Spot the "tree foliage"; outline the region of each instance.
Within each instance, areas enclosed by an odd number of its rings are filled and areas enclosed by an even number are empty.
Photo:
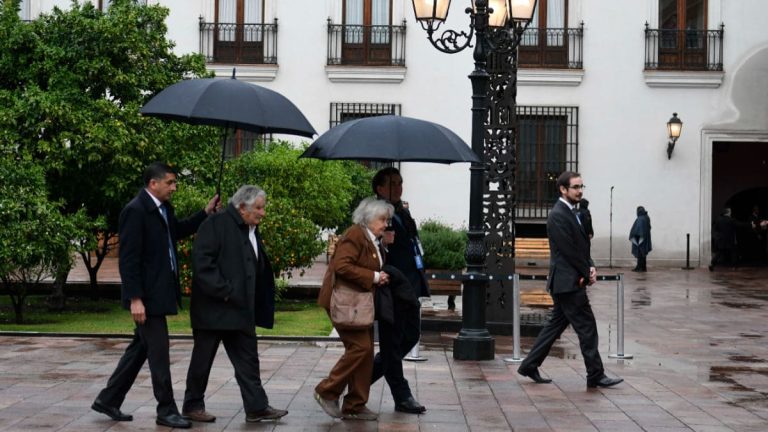
[[[6,156],[0,157],[0,204],[0,279],[4,289],[10,296],[14,309],[17,323],[23,323],[23,308],[29,287],[40,282],[43,278],[52,277],[64,269],[68,271],[73,265],[73,253],[76,249],[76,245],[83,244],[92,226],[84,211],[67,214],[60,213],[61,203],[48,200],[43,172],[41,168],[27,161]]]
[[[42,168],[51,199],[61,203],[64,213],[73,214],[82,211],[93,221],[100,217],[106,221],[105,238],[116,232],[119,212],[140,187],[141,172],[148,163],[159,160],[174,164],[193,174],[200,182],[213,177],[217,160],[216,129],[208,127],[196,127],[141,117],[139,110],[153,95],[181,79],[208,76],[202,55],[177,56],[173,52],[173,43],[166,38],[168,9],[156,5],[144,6],[130,0],[114,0],[106,13],[95,8],[91,2],[73,2],[67,11],[57,8],[29,23],[20,21],[17,12],[18,0],[0,2],[0,151],[24,158],[29,158]],[[93,266],[88,255],[83,255],[90,270]],[[95,269],[107,251],[102,248]]]
[[[267,192],[267,213],[259,231],[269,252],[276,275],[291,275],[294,270],[301,270],[312,265],[313,261],[324,249],[324,244],[320,238],[321,229],[347,226],[351,218],[351,211],[363,196],[369,195],[372,173],[359,163],[336,161],[324,162],[312,159],[299,159],[302,149],[295,149],[288,141],[257,145],[255,149],[227,162],[222,183],[222,198],[226,201],[242,184],[257,184]],[[181,175],[179,189],[173,199],[178,214],[188,214],[202,207],[213,192],[213,185],[189,185]],[[181,242],[179,255],[182,260],[182,286],[189,286],[191,275],[188,258],[191,251],[190,242]]]

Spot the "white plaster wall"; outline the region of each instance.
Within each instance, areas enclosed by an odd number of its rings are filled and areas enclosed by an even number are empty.
[[[685,235],[690,232],[693,264],[706,264],[709,259],[709,196],[711,185],[711,136],[702,131],[728,129],[728,137],[743,131],[762,137],[768,135],[768,109],[765,94],[768,88],[768,61],[753,59],[765,55],[768,39],[764,24],[768,3],[763,0],[710,1],[708,8],[709,29],[717,29],[721,21],[725,23],[724,80],[719,88],[650,88],[644,81],[644,23],[656,24],[657,0],[623,1],[570,0],[570,27],[584,21],[584,79],[576,87],[522,86],[518,92],[518,103],[528,105],[566,105],[579,107],[579,170],[583,173],[594,221],[593,256],[600,265],[609,263],[610,230],[610,189],[613,185],[612,264],[625,265],[633,262],[627,237],[638,204],[647,207],[652,221],[654,250],[649,257],[650,265],[681,265],[685,257]],[[267,0],[267,19],[279,18],[278,45],[279,70],[274,81],[258,83],[287,95],[302,111],[320,134],[328,129],[330,102],[402,103],[402,114],[445,124],[469,142],[471,122],[471,87],[467,76],[473,68],[471,49],[453,56],[437,52],[426,39],[426,34],[414,20],[410,0],[394,0],[393,23],[399,24],[404,16],[407,21],[406,74],[401,84],[332,83],[325,72],[328,16],[340,23],[341,0]],[[404,195],[417,219],[438,218],[455,225],[467,225],[469,189],[469,165],[402,164],[406,188]],[[169,37],[177,43],[177,53],[199,51],[198,17],[202,14],[212,20],[213,0],[149,0],[170,7]],[[666,122],[675,111],[685,124],[671,160],[666,158]],[[470,1],[453,0],[447,27],[466,29],[468,20],[463,11]],[[49,9],[54,3],[66,8],[68,0],[32,0],[32,11]]]

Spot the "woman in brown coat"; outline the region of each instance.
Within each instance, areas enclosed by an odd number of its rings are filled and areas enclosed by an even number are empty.
[[[335,277],[363,291],[374,291],[376,286],[388,283],[389,275],[381,270],[384,259],[378,246],[378,240],[385,230],[394,210],[392,206],[385,201],[372,198],[365,198],[353,213],[353,225],[346,231],[337,244],[335,252],[324,278],[317,303],[329,312],[332,289],[331,277],[335,271]],[[377,420],[377,415],[365,406],[368,401],[374,354],[373,327],[359,330],[337,329],[345,348],[345,352],[330,371],[329,376],[320,382],[315,389],[315,399],[327,414],[335,418],[366,420]],[[339,408],[339,400],[346,387],[348,391],[344,398],[343,406]]]

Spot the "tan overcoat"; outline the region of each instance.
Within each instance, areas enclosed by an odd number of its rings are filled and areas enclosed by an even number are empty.
[[[330,311],[330,300],[332,292],[332,275],[335,270],[336,277],[342,279],[363,291],[374,291],[374,272],[382,270],[379,261],[379,251],[375,244],[371,241],[364,227],[355,223],[342,235],[337,244],[332,258],[325,274],[318,298],[318,305]]]

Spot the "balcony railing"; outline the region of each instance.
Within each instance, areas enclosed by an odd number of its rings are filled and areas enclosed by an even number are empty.
[[[401,26],[389,25],[346,25],[332,24],[329,18],[328,23],[328,65],[353,65],[376,66],[405,66],[405,37],[406,29],[404,20]]]
[[[719,30],[687,30],[665,29],[650,29],[648,23],[645,23],[645,70],[710,71],[723,71],[723,46],[724,27],[722,23]]]
[[[229,23],[207,23],[200,17],[200,51],[205,57],[207,63],[244,64],[277,64],[277,18],[272,24],[264,23],[243,24]]]
[[[519,46],[519,53],[518,66],[524,68],[583,69],[583,37],[584,23],[582,22],[578,28],[549,28],[545,29],[529,28],[523,33],[521,42]]]

